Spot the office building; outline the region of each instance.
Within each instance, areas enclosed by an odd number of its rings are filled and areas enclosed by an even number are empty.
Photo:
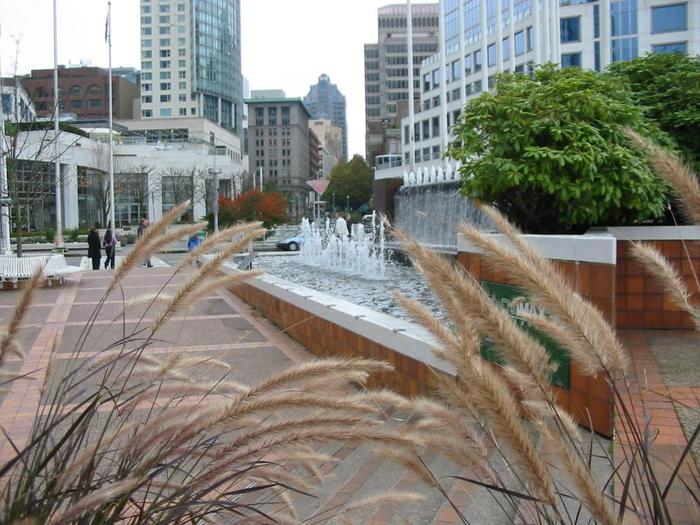
[[[400,118],[406,111],[408,101],[408,87],[407,8],[406,3],[385,6],[378,10],[378,42],[364,45],[365,77],[366,159],[369,165],[374,165],[374,156],[394,153],[400,155],[401,145]],[[438,4],[413,4],[412,9],[413,31],[413,55],[411,61],[414,72],[413,101],[420,99],[419,68],[422,61],[436,53],[439,46],[439,11]]]
[[[22,122],[32,122],[36,120],[36,111],[30,98],[19,77],[9,78],[0,78],[0,97],[2,105],[2,114],[5,121],[21,123]]]
[[[240,135],[242,127],[242,101],[240,0],[141,0],[140,10],[141,22],[141,118],[148,119],[187,117],[203,117]]]
[[[257,175],[258,182],[261,171],[263,180],[273,183],[278,190],[286,194],[289,204],[288,214],[294,219],[298,219],[308,211],[309,189],[305,181],[318,178],[318,165],[311,166],[311,141],[309,125],[310,115],[301,98],[287,98],[284,92],[280,90],[257,91],[253,90],[250,99],[246,100],[249,113],[248,126],[248,143],[249,173]],[[317,163],[317,154],[312,155]]]
[[[60,114],[73,114],[77,119],[101,119],[108,118],[109,108],[108,100],[109,78],[108,70],[96,67],[74,66],[58,66],[58,74]],[[54,97],[54,70],[50,69],[33,70],[22,82],[34,105],[38,118],[52,118],[55,106]],[[113,73],[112,82],[112,95],[114,118],[130,119],[134,117],[133,108],[139,96],[139,86],[122,76]]]
[[[414,166],[440,163],[451,137],[449,131],[467,100],[490,88],[497,73],[512,71],[528,74],[536,64],[554,62],[563,67],[578,67],[601,71],[611,63],[630,59],[650,53],[679,52],[695,55],[700,53],[700,1],[642,0],[559,1],[555,0],[495,0],[488,2],[477,0],[442,0],[439,5],[444,29],[440,53],[423,61],[420,72],[421,88],[421,111],[415,115],[414,132],[415,139]],[[402,124],[402,157],[404,165],[411,165],[410,119],[404,118]],[[482,4],[487,6],[484,17],[480,11]],[[460,9],[464,15],[464,23],[460,26]]]
[[[331,121],[327,119],[314,119],[309,122],[309,126],[319,139],[321,145],[326,152],[334,157],[337,163],[342,160],[344,154],[343,131],[339,128],[333,125]]]
[[[323,119],[330,120],[333,127],[340,128],[342,134],[342,150],[338,156],[338,160],[347,160],[348,156],[346,109],[346,102],[345,97],[340,91],[336,85],[331,83],[328,75],[324,74],[319,77],[317,84],[311,86],[309,92],[304,99],[304,103],[313,119]]]

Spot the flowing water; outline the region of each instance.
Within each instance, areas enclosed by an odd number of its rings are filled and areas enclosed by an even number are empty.
[[[449,182],[422,186],[404,186],[395,193],[395,227],[401,230],[411,238],[435,247],[451,250],[456,250],[457,244],[457,227],[465,221],[483,229],[488,229],[490,225],[489,221],[470,199],[463,197],[459,192],[460,182]]]

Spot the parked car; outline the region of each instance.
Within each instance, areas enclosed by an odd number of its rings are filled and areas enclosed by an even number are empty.
[[[303,238],[300,233],[298,233],[288,236],[277,242],[276,246],[280,249],[287,251],[298,251],[303,243]]]

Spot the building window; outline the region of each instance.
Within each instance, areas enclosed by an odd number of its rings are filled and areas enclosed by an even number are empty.
[[[185,59],[182,59],[178,60],[178,67],[181,68],[185,68],[186,66],[186,61]]]
[[[171,100],[171,95],[169,94],[163,94],[165,95],[160,95],[160,101],[161,103],[170,102]]]
[[[82,100],[73,100],[70,105],[72,109],[81,109],[82,107]]]
[[[187,95],[185,94],[179,94],[178,97],[179,102],[186,102],[187,100]]]
[[[461,77],[461,65],[459,60],[454,60],[451,65],[452,71],[452,79],[455,80],[459,80]]]
[[[171,88],[171,83],[169,82],[164,82],[160,83],[160,90],[163,91],[169,91]]]
[[[140,87],[142,87],[142,91],[151,91],[151,87],[152,87],[150,83],[145,83]]]
[[[256,116],[255,125],[258,126],[264,126],[264,108],[255,108],[255,118]]]
[[[159,74],[159,78],[162,80],[167,80],[171,78],[171,72],[167,71],[161,71]]]
[[[676,53],[687,54],[687,42],[679,42],[675,43],[660,44],[652,45],[652,53]]]
[[[172,55],[170,55],[170,50],[168,49],[163,49],[159,51],[159,56],[162,58],[168,58]]]
[[[170,16],[168,15],[162,15],[160,16],[159,17],[159,23],[162,24],[170,24]]]
[[[160,26],[159,29],[159,35],[163,35],[171,33],[170,32],[170,27],[168,26]]]
[[[577,53],[570,53],[561,55],[561,68],[574,67],[581,67],[581,52]]]
[[[184,12],[186,8],[185,9],[185,4],[179,3],[177,8],[178,10],[178,12]]]
[[[179,71],[178,74],[178,78],[182,79],[186,79],[186,71]]]
[[[514,37],[515,47],[515,53],[517,57],[525,53],[525,36],[523,31],[518,31],[520,32],[515,33]]]
[[[141,80],[151,80],[152,78],[152,73],[148,72],[145,72],[141,74]]]
[[[143,39],[142,42],[142,47],[151,47],[152,45],[152,40],[150,39]]]
[[[179,37],[177,40],[177,44],[178,46],[182,46],[186,45],[186,38],[182,37]]]
[[[562,43],[573,42],[577,42],[581,41],[581,32],[580,27],[581,19],[579,15],[575,17],[561,18],[560,23],[560,40]]]
[[[150,61],[142,61],[141,65],[142,67],[142,69],[151,69],[152,67],[152,62]]]
[[[87,90],[87,95],[92,96],[99,96],[101,95],[101,91],[100,87],[94,84],[92,86],[91,84]]]
[[[150,50],[144,50],[143,52],[142,50],[141,57],[143,59],[148,59],[152,58],[152,51]]]
[[[170,108],[161,108],[160,111],[160,117],[171,117],[172,115],[172,109]]]
[[[469,76],[472,72],[472,58],[471,54],[467,56],[465,56],[465,61],[464,59],[465,65],[465,76]]]
[[[268,125],[271,126],[277,126],[277,108],[275,107],[271,107],[269,108],[268,109]]]
[[[532,51],[534,47],[534,39],[533,28],[534,27],[530,26],[526,28],[527,38],[527,49],[528,51]]]
[[[181,57],[185,57],[186,55],[186,49],[178,49],[178,56]]]
[[[141,97],[142,103],[152,103],[152,96],[150,95],[145,95]]]
[[[147,36],[152,34],[152,30],[151,27],[141,27],[141,34]]]
[[[186,116],[187,114],[187,108],[180,108],[179,111],[179,115],[182,116]]]
[[[289,126],[290,124],[290,108],[288,107],[282,107],[281,109],[281,113],[282,125],[285,126]]]
[[[159,63],[160,68],[170,68],[170,64],[171,64],[170,60],[161,60]]]
[[[71,97],[78,97],[82,96],[82,89],[79,85],[75,85],[71,87],[69,92]]]
[[[191,113],[189,113],[193,116],[195,116],[197,113],[197,109],[194,107],[191,108]]]
[[[92,109],[95,109],[103,107],[102,106],[101,100],[98,99],[88,100],[88,107]]]
[[[612,61],[615,62],[629,60],[638,57],[638,41],[637,37],[630,38],[614,39],[612,41]]]
[[[611,36],[617,36],[632,35],[637,34],[637,0],[619,0],[611,3]]]
[[[423,75],[423,92],[431,91],[430,90],[430,75],[431,74],[427,73]]]
[[[439,87],[440,83],[440,71],[441,70],[437,69],[432,72],[432,87],[435,88]]]
[[[481,50],[477,50],[474,54],[474,71],[476,72],[481,70],[482,64]]]
[[[432,136],[433,138],[441,136],[440,135],[440,116],[436,116],[432,118]]]
[[[181,90],[185,90],[187,89],[187,85],[186,81],[179,81],[178,84],[178,89]]]
[[[510,60],[510,56],[509,37],[507,37],[502,40],[502,52],[503,60],[504,62]]]
[[[163,4],[159,5],[159,12],[162,13],[168,13],[170,10],[170,5],[168,4]]]
[[[159,39],[159,45],[162,47],[169,47],[171,42],[169,38],[161,38],[163,39]]]
[[[148,109],[149,110],[142,110],[142,117],[146,118],[147,117],[152,117],[152,110]]]
[[[423,121],[422,122],[422,135],[421,135],[423,140],[426,140],[430,138],[430,122],[429,120],[425,120]]]
[[[685,31],[687,28],[687,3],[652,7],[652,33],[659,33],[679,31]]]
[[[495,44],[492,44],[487,47],[487,52],[488,66],[490,67],[495,65],[496,63],[496,48]]]

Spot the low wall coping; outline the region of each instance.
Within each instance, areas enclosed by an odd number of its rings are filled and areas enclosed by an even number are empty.
[[[541,255],[549,259],[608,264],[616,264],[616,239],[613,235],[604,232],[579,235],[539,235],[531,234],[523,235],[524,239],[534,246]],[[458,252],[475,253],[482,253],[482,250],[475,246],[462,234],[458,234]],[[500,243],[509,246],[513,246],[504,234],[497,233],[486,234]]]
[[[631,241],[642,240],[700,240],[700,226],[628,226],[608,227],[606,231],[618,240],[624,241],[627,240]]]
[[[457,372],[453,366],[435,356],[431,349],[437,344],[434,338],[420,326],[347,301],[291,282],[269,274],[249,279],[246,283],[281,300],[289,303],[327,321],[331,322],[394,351],[454,376]],[[224,273],[231,274],[241,272],[235,266],[225,263],[221,268]]]

